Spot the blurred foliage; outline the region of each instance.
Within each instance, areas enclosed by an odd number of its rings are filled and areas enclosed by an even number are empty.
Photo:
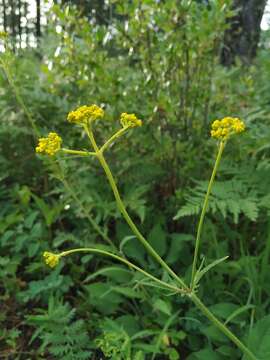
[[[144,126],[126,135],[105,154],[117,179],[126,205],[151,244],[178,273],[189,277],[198,213],[201,207],[206,182],[210,175],[216,149],[216,142],[209,138],[209,124],[213,119],[227,115],[243,117],[248,127],[246,134],[228,143],[212,196],[203,235],[202,250],[207,262],[229,255],[229,259],[204,276],[199,292],[216,316],[228,323],[231,329],[265,360],[269,359],[269,312],[270,192],[269,188],[270,166],[269,154],[270,148],[270,83],[269,34],[265,33],[259,53],[253,65],[246,67],[240,63],[226,69],[218,63],[227,18],[233,17],[229,0],[202,2],[168,0],[126,1],[110,1],[113,16],[102,22],[86,19],[77,8],[53,6],[48,15],[50,23],[38,52],[32,49],[21,50],[16,56],[8,52],[1,53],[2,65],[7,63],[16,87],[40,132],[57,131],[63,138],[65,147],[87,148],[87,142],[79,128],[73,127],[65,121],[67,113],[77,105],[94,103],[104,106],[107,119],[96,126],[97,137],[101,143],[118,127],[119,114],[124,111],[136,113],[144,122]],[[70,258],[53,271],[45,267],[40,256],[44,250],[60,250],[80,246],[93,245],[110,250],[107,237],[130,259],[162,278],[166,276],[138,243],[116,210],[115,202],[101,170],[95,161],[82,158],[57,158],[54,164],[33,152],[36,141],[24,110],[17,101],[2,66],[0,76],[1,151],[0,156],[0,303],[0,358],[7,359],[164,359],[213,360],[240,359],[241,355],[231,342],[214,329],[184,298],[166,295],[161,289],[147,286],[140,275],[108,259],[88,256]]]

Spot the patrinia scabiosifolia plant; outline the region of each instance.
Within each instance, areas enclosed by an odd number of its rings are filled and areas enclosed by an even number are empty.
[[[148,242],[141,233],[131,218],[125,207],[114,178],[109,166],[104,156],[104,152],[109,149],[113,142],[122,136],[132,128],[138,127],[142,126],[142,121],[137,118],[135,114],[122,113],[120,117],[121,128],[104,143],[101,147],[97,145],[93,130],[94,125],[104,117],[104,110],[96,105],[82,106],[68,114],[67,120],[71,123],[77,124],[83,128],[89,139],[91,147],[91,151],[68,149],[62,147],[62,139],[56,132],[50,132],[48,136],[44,138],[40,138],[35,152],[52,156],[59,152],[66,154],[94,157],[98,160],[104,171],[113,192],[119,210],[137,238],[150,254],[170,276],[172,280],[167,282],[159,279],[143,269],[132,263],[125,258],[110,252],[95,248],[78,248],[69,250],[56,254],[47,251],[43,254],[46,264],[53,268],[59,263],[60,259],[74,253],[83,253],[88,252],[107,256],[119,261],[139,272],[152,281],[156,282],[160,286],[165,289],[172,291],[175,295],[187,296],[202,312],[209,320],[237,345],[248,358],[255,360],[256,358],[244,344],[221,322],[215,317],[201,301],[196,294],[196,290],[203,275],[214,266],[227,259],[227,257],[215,261],[209,265],[203,268],[203,262],[199,267],[197,266],[201,234],[210,194],[223,151],[227,142],[233,135],[241,133],[245,130],[245,125],[240,119],[231,117],[226,117],[221,120],[215,120],[212,125],[211,136],[218,140],[218,151],[215,163],[209,183],[198,225],[192,268],[191,282],[188,286],[177,273],[173,271]]]

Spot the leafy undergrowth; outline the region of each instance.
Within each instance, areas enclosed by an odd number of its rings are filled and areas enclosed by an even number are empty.
[[[124,137],[105,154],[118,182],[124,201],[134,220],[150,243],[174,270],[188,280],[190,276],[196,226],[208,179],[213,165],[216,142],[208,138],[209,123],[218,116],[233,115],[243,118],[247,125],[247,133],[227,145],[211,197],[202,239],[202,251],[206,266],[217,259],[229,256],[227,260],[204,275],[198,290],[199,296],[215,315],[226,323],[233,332],[248,345],[260,360],[270,360],[269,308],[270,288],[269,254],[270,250],[269,130],[270,116],[270,62],[263,44],[253,65],[244,69],[240,63],[226,70],[219,63],[219,53],[227,18],[233,14],[225,7],[206,7],[193,2],[188,14],[184,6],[178,9],[179,17],[175,17],[176,1],[170,0],[161,5],[154,0],[142,7],[120,0],[114,10],[111,24],[91,24],[72,7],[62,8],[55,6],[49,15],[50,23],[47,36],[38,50],[43,63],[30,48],[12,55],[0,54],[9,64],[16,86],[42,134],[52,130],[61,134],[67,147],[82,149],[88,145],[79,128],[73,127],[65,121],[67,113],[77,105],[93,103],[102,104],[106,111],[106,121],[100,122],[96,130],[98,141],[103,142],[118,125],[119,113],[126,111],[136,113],[143,121],[143,127]],[[241,360],[242,354],[192,306],[188,299],[165,291],[146,281],[141,275],[107,258],[89,255],[68,257],[54,270],[47,268],[42,259],[43,250],[60,251],[76,247],[93,246],[106,250],[113,250],[107,238],[128,258],[159,278],[168,280],[168,276],[146,253],[116,210],[115,202],[101,170],[94,159],[56,157],[54,164],[34,153],[36,142],[24,111],[16,99],[1,67],[0,80],[0,168],[0,358],[8,360],[48,359],[177,360]],[[56,24],[63,28],[63,32],[56,31]]]

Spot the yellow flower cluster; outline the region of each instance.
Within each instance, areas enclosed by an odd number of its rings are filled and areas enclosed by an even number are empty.
[[[224,141],[224,140],[228,139],[231,135],[240,133],[244,131],[245,129],[245,125],[243,121],[242,121],[238,118],[228,117],[226,117],[220,120],[215,120],[212,124],[211,136],[214,138],[219,139]]]
[[[101,108],[96,105],[87,106],[85,105],[80,107],[73,111],[69,112],[67,119],[70,122],[80,124],[84,124],[88,122],[88,121],[92,121],[95,120],[104,116],[104,112]]]
[[[0,39],[6,39],[8,37],[8,33],[4,31],[0,31]]]
[[[52,156],[54,155],[60,150],[62,141],[61,137],[56,133],[54,132],[50,132],[48,136],[49,137],[41,138],[40,137],[39,142],[37,147],[36,148],[36,152],[39,153],[43,153]]]
[[[121,125],[125,128],[128,127],[133,127],[142,126],[142,122],[141,120],[137,118],[135,114],[122,113],[120,117],[120,121]]]
[[[50,252],[45,251],[43,254],[44,260],[46,264],[52,268],[53,268],[58,265],[60,257],[59,255],[55,254],[54,254]]]

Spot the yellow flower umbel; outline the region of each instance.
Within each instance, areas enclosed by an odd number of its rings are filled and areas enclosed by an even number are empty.
[[[137,118],[135,114],[122,113],[120,117],[120,122],[123,127],[123,128],[132,127],[142,126],[142,122],[141,120]]]
[[[60,257],[60,255],[54,254],[50,252],[47,252],[47,251],[43,253],[44,260],[47,265],[52,268],[53,268],[58,265]]]
[[[104,115],[104,110],[96,105],[87,106],[85,105],[80,107],[73,111],[69,112],[67,119],[68,121],[72,123],[82,124],[86,124],[90,121],[93,121],[103,117]]]
[[[0,39],[7,39],[8,35],[8,33],[4,31],[0,31]]]
[[[36,152],[39,153],[43,153],[52,156],[54,155],[60,150],[62,141],[61,137],[56,133],[54,132],[50,132],[48,136],[44,138],[40,138],[39,141],[38,145],[36,148]]]
[[[224,141],[228,139],[231,135],[240,133],[244,131],[245,129],[245,125],[243,121],[242,121],[238,118],[228,117],[226,117],[220,120],[215,120],[212,124],[211,136],[222,141]]]

